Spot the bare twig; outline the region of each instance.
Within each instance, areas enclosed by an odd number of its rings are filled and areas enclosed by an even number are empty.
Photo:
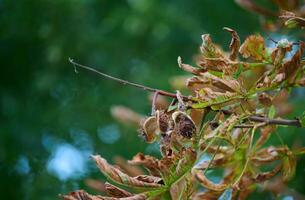
[[[72,60],[74,59],[69,58],[69,61],[75,68],[75,72],[77,72],[76,67],[79,67],[90,71],[98,74],[103,77],[120,83],[124,85],[127,85],[142,89],[156,94],[170,97],[175,99],[177,98],[177,94],[168,92],[166,91],[146,86],[128,81],[114,77],[110,75],[101,72],[95,69],[88,66],[82,65]],[[270,119],[265,117],[257,116],[252,116],[248,117],[249,120],[255,122],[263,122],[267,125],[275,124],[280,125],[285,125],[292,126],[301,127],[299,120],[295,119],[296,120],[280,119]],[[237,125],[234,127],[239,128],[251,128],[255,125],[242,124],[241,125]],[[191,101],[196,102],[195,100],[187,96],[185,96],[181,95],[181,98],[185,101]],[[228,114],[226,115],[232,114],[232,112],[225,110],[221,110],[224,114]]]
[[[127,85],[135,87],[151,92],[157,93],[160,95],[176,98],[176,94],[154,88],[139,84],[128,81],[114,77],[110,75],[103,73],[95,69],[88,66],[83,65],[76,62],[73,59],[69,58],[69,62],[75,66],[73,67],[79,67],[93,72],[96,73],[105,78],[113,80],[120,83],[124,85]],[[190,98],[186,96],[182,96],[183,100],[187,100],[185,101],[191,100]],[[77,72],[76,69],[75,71]]]
[[[301,125],[299,121],[299,120],[295,119],[297,120],[278,119],[271,119],[263,117],[257,116],[251,116],[248,118],[250,121],[261,122],[266,122],[266,124],[271,125],[273,124],[282,125],[294,126],[301,127]]]

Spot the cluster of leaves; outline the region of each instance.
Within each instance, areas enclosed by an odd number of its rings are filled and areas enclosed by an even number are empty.
[[[208,34],[202,35],[203,42],[200,48],[201,52],[197,57],[197,68],[183,62],[179,56],[178,63],[180,68],[194,75],[186,80],[186,86],[190,92],[190,96],[183,96],[178,90],[172,103],[162,110],[155,105],[159,94],[167,95],[163,92],[156,89],[153,101],[152,114],[141,121],[141,134],[148,143],[158,142],[162,157],[159,159],[139,152],[128,163],[129,165],[142,166],[147,169],[148,174],[136,175],[128,174],[128,170],[110,164],[103,158],[98,155],[92,156],[100,170],[111,182],[103,185],[105,191],[110,197],[89,194],[82,190],[76,191],[62,197],[67,200],[108,200],[123,199],[127,200],[158,199],[229,199],[233,198],[244,199],[258,187],[272,179],[282,183],[289,181],[294,176],[297,160],[297,156],[305,153],[305,147],[291,149],[281,141],[281,145],[275,146],[267,144],[268,140],[272,134],[277,134],[276,129],[280,126],[304,126],[304,117],[293,120],[288,120],[280,118],[290,110],[282,109],[292,88],[305,86],[305,71],[302,57],[305,46],[304,42],[293,43],[285,39],[279,40],[274,48],[266,47],[264,38],[259,35],[251,35],[241,44],[238,34],[230,28],[223,28],[232,35],[229,53],[225,53],[219,46],[215,45]],[[207,178],[207,171],[221,168],[224,172],[222,179],[218,184]],[[292,52],[294,45],[298,50]],[[138,121],[140,116],[136,115]]]
[[[272,1],[278,9],[275,11],[258,4],[253,0],[236,0],[234,1],[242,7],[248,10],[263,16],[268,18],[266,18],[262,21],[265,28],[270,31],[275,31],[285,26],[289,28],[300,27],[304,28],[305,24],[305,11],[304,11],[302,3],[298,0],[274,0]],[[276,19],[279,15],[279,19],[285,19],[284,20],[269,20],[273,18]]]

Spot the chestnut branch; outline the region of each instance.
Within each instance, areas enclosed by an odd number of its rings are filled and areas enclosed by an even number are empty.
[[[124,85],[127,85],[142,89],[151,92],[161,95],[173,98],[177,98],[177,94],[169,92],[162,90],[150,87],[140,84],[132,82],[118,78],[112,76],[101,72],[91,67],[77,63],[73,59],[69,58],[69,62],[74,65],[74,66],[76,70],[76,67],[82,68],[87,70],[98,74],[103,77],[108,79],[113,80]],[[293,120],[285,119],[271,119],[264,117],[253,115],[254,116],[249,116],[248,119],[249,121],[258,122],[262,122],[266,124],[267,125],[283,125],[301,127],[301,122],[297,119]],[[254,125],[248,124],[240,124],[242,125],[237,125],[234,127],[239,128],[250,128],[254,127]],[[186,101],[196,101],[187,96],[180,96]],[[232,112],[225,110],[220,110],[225,114],[232,114]]]

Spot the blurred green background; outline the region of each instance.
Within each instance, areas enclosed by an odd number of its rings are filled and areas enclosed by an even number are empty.
[[[72,65],[68,63],[69,56],[77,61],[118,77],[162,89],[173,91],[168,82],[170,76],[186,74],[177,67],[177,57],[181,55],[186,63],[192,63],[201,41],[201,34],[210,33],[214,41],[225,46],[229,45],[230,35],[222,30],[225,25],[238,31],[242,40],[251,33],[261,32],[264,36],[269,34],[262,32],[259,22],[259,17],[240,8],[232,1],[196,0],[191,1],[173,0],[164,1],[158,0],[46,0],[42,1],[28,0],[15,1],[7,0],[0,0],[0,51],[1,61],[0,84],[0,199],[39,199],[43,200],[58,199],[57,195],[81,188],[91,191],[84,183],[86,177],[104,179],[90,159],[89,154],[99,154],[111,161],[116,154],[128,159],[139,151],[151,154],[157,154],[155,147],[146,145],[137,135],[136,128],[123,126],[111,117],[110,110],[111,105],[124,105],[146,116],[150,111],[150,104],[145,91],[123,86],[108,80],[101,80],[94,74],[81,70],[76,75]],[[305,194],[305,162],[304,158],[299,161],[297,176],[290,184],[292,189]],[[295,140],[305,141],[300,129],[292,128],[283,132],[284,139],[289,145]],[[295,92],[293,103],[296,109],[304,107],[302,101],[304,90]],[[263,199],[271,199],[270,194],[264,193]],[[290,32],[285,32],[289,37],[294,35]]]

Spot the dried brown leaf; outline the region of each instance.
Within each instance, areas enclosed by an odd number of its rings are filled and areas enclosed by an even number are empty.
[[[115,156],[113,159],[114,163],[121,169],[129,175],[132,176],[137,176],[141,174],[143,174],[143,170],[140,167],[136,166],[130,165],[126,159],[120,156]]]
[[[118,198],[119,197],[106,197],[98,195],[97,196],[88,194],[88,193],[82,190],[80,190],[72,192],[68,195],[62,195],[61,197],[66,200],[146,200],[148,196],[145,193],[133,195],[134,196]]]
[[[285,25],[290,26],[294,26],[295,24],[301,27],[304,27],[305,25],[305,19],[302,17],[296,15],[295,13],[286,11],[287,12],[283,12],[279,18],[281,18],[285,20]]]
[[[268,94],[264,92],[258,95],[259,104],[260,102],[263,106],[268,107],[270,107],[272,104],[272,100],[273,100],[272,96],[271,96]]]
[[[262,146],[268,139],[272,133],[275,129],[276,127],[273,125],[269,126],[266,126],[261,128],[261,132],[260,136],[256,142],[255,146],[257,147],[255,148],[258,148]]]
[[[216,71],[220,72],[223,71],[223,68],[231,64],[229,62],[226,58],[215,58],[201,57],[198,63],[199,67],[200,66],[204,69],[209,70]]]
[[[138,154],[134,156],[132,160],[131,160],[127,162],[133,165],[141,165],[145,167],[145,168],[149,170],[150,174],[154,176],[160,176],[160,172],[161,168],[160,163],[161,165],[160,160],[157,159],[157,158],[147,155],[142,154],[144,153],[138,153]]]
[[[208,180],[208,179],[201,170],[198,170],[194,169],[192,173],[194,174],[196,178],[203,187],[210,190],[215,191],[219,191],[217,192],[224,191],[228,186],[228,185],[221,183],[217,184],[212,182],[213,181]]]
[[[65,200],[104,200],[104,198],[100,196],[96,196],[88,194],[88,193],[83,190],[79,190],[72,192],[67,195],[59,195]]]
[[[195,75],[199,75],[207,70],[200,68],[196,68],[188,64],[184,64],[182,61],[181,57],[179,55],[178,60],[178,64],[180,68],[187,72],[191,73]]]
[[[255,182],[261,183],[272,178],[279,173],[282,168],[282,167],[281,163],[280,165],[277,165],[273,170],[266,172],[264,172],[256,174],[256,175],[252,180]]]
[[[139,180],[135,177],[131,177],[126,174],[122,172],[118,169],[109,164],[108,163],[106,160],[98,155],[94,156],[92,156],[101,172],[108,178],[117,183],[125,185],[130,187],[141,188],[153,188],[160,187],[161,185],[157,183],[153,183],[141,181]]]
[[[129,197],[133,195],[133,194],[127,191],[117,187],[117,186],[111,184],[107,182],[105,183],[105,187],[107,195],[114,197],[119,197],[117,198],[125,197]]]
[[[241,46],[239,50],[240,54],[245,58],[249,58],[249,57],[257,61],[261,61],[265,60],[265,56],[266,52],[264,39],[262,36],[258,35],[251,35],[250,37],[249,35]]]
[[[294,83],[297,75],[298,73],[301,69],[301,61],[304,51],[305,47],[305,43],[301,41],[299,43],[299,48],[297,52],[292,56],[292,58],[283,64],[283,68],[279,70],[281,71],[279,72],[284,72],[285,74],[285,79],[287,79],[289,84]]]
[[[237,58],[240,45],[240,39],[236,31],[230,28],[225,27],[224,30],[225,30],[231,33],[232,37],[232,38],[229,48],[230,46],[230,60],[234,61]]]

